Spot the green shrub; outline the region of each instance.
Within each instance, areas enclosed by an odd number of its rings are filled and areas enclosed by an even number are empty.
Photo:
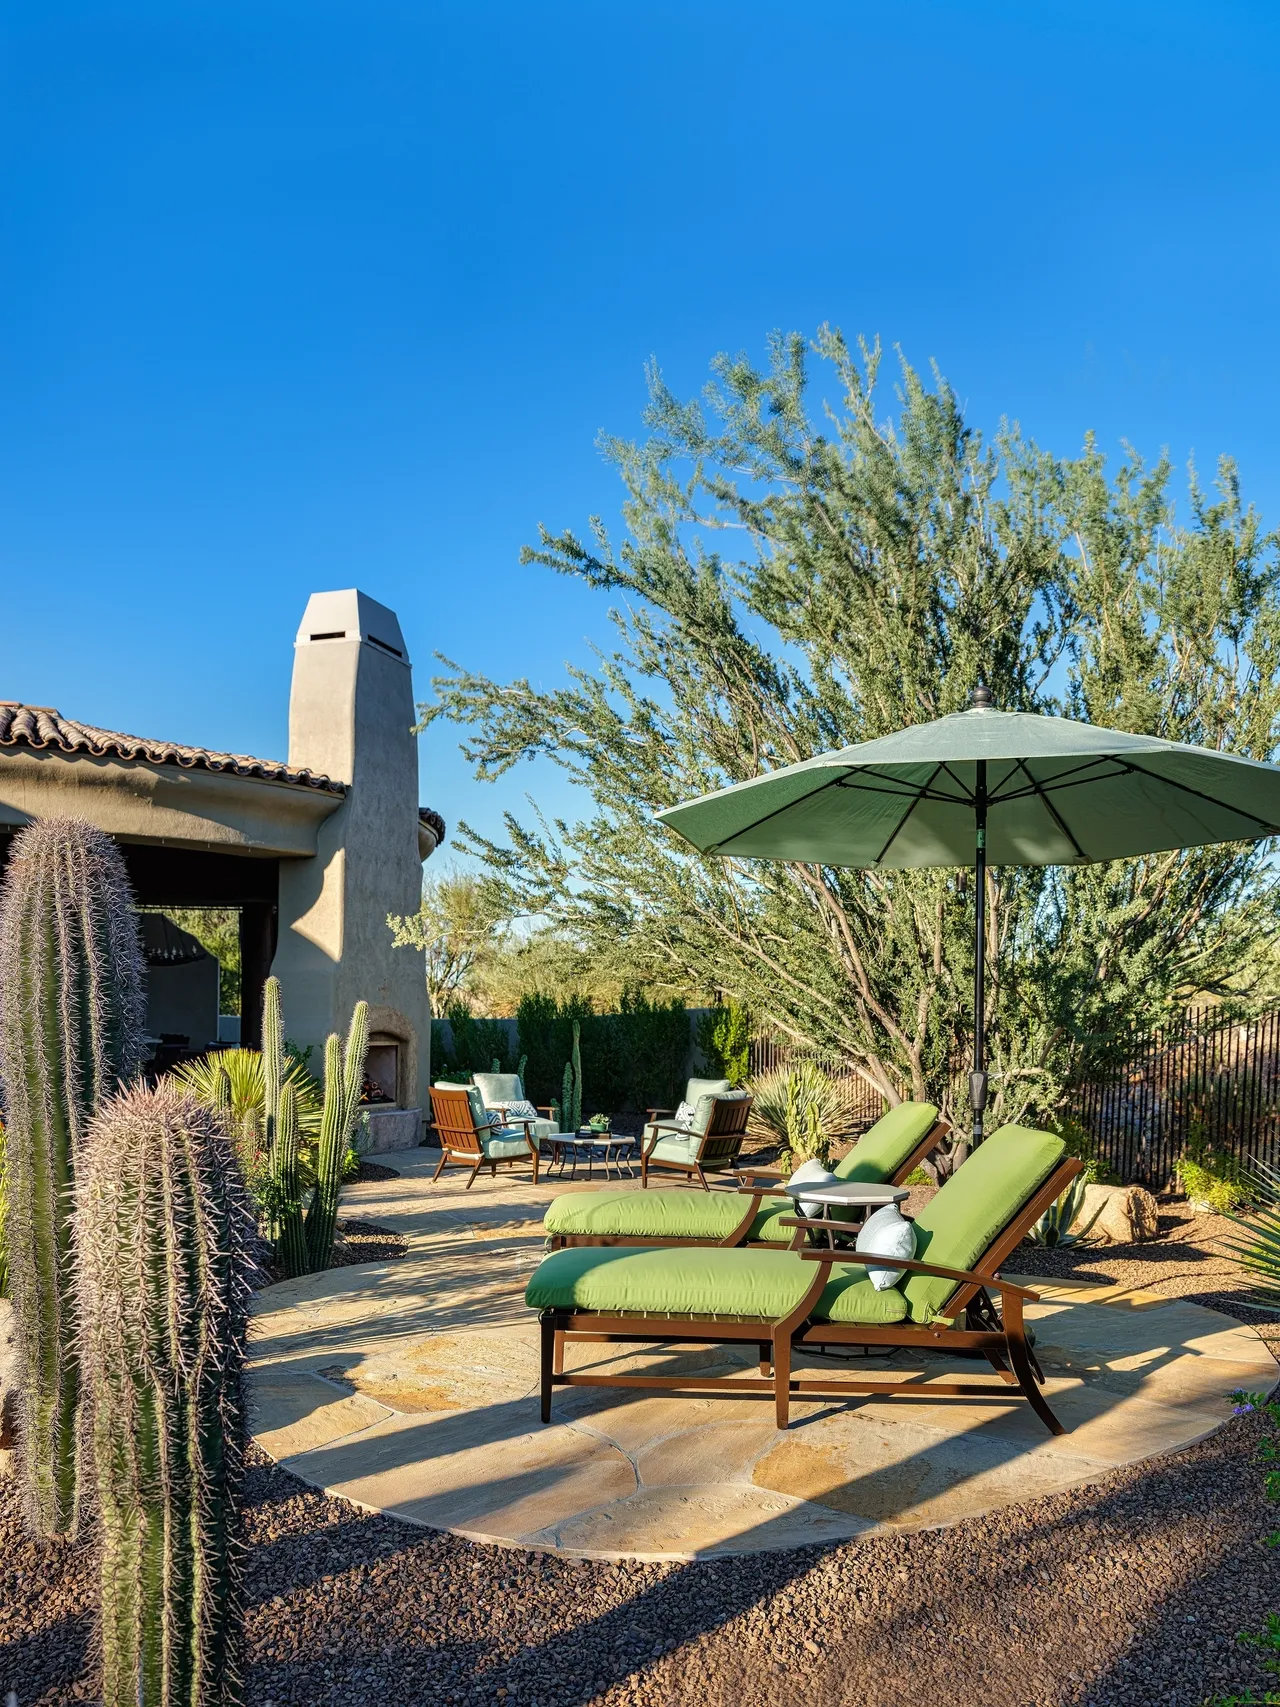
[[[1099,1154],[1096,1140],[1075,1118],[1059,1116],[1052,1125],[1065,1142],[1068,1156],[1081,1160],[1084,1164],[1083,1173],[1077,1177],[1086,1184],[1113,1184],[1120,1183],[1117,1175],[1108,1168]]]
[[[1243,1168],[1230,1156],[1193,1141],[1189,1143],[1178,1165],[1178,1173],[1185,1195],[1193,1202],[1201,1202],[1220,1215],[1232,1215],[1249,1204],[1253,1194]]]
[[[751,1019],[746,1009],[732,1002],[727,1005],[710,1008],[697,1020],[696,1043],[710,1071],[728,1078],[733,1085],[738,1086],[748,1077]]]

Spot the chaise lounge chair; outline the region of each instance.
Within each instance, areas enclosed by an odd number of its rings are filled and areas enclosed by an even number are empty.
[[[791,1397],[844,1400],[854,1395],[995,1397],[1017,1388],[1052,1434],[1065,1432],[1039,1390],[1043,1378],[1023,1326],[1023,1305],[1039,1295],[1001,1279],[998,1268],[1046,1208],[1060,1197],[1083,1166],[1053,1134],[1010,1125],[993,1133],[951,1177],[916,1219],[917,1259],[875,1256],[873,1266],[904,1270],[903,1283],[876,1290],[863,1267],[829,1247],[798,1248],[801,1239],[830,1232],[829,1223],[790,1217],[796,1248],[786,1250],[683,1248],[561,1249],[547,1256],[528,1282],[526,1303],[541,1313],[541,1420],[549,1422],[555,1385],[651,1388],[690,1394],[773,1394],[778,1428],[787,1428]],[[637,1343],[647,1345],[757,1344],[759,1376],[638,1375],[564,1370],[564,1347],[569,1341]],[[902,1348],[985,1357],[1001,1379],[873,1381],[792,1376],[793,1351],[830,1347]],[[989,1294],[999,1294],[999,1314]]]
[[[780,1170],[765,1167],[741,1172],[739,1192],[692,1193],[685,1191],[567,1193],[552,1200],[543,1223],[551,1250],[574,1245],[661,1245],[693,1243],[728,1247],[760,1243],[786,1247],[793,1231],[782,1222],[797,1212],[792,1198],[768,1194]],[[937,1146],[950,1128],[932,1104],[907,1102],[885,1113],[832,1170],[839,1180],[901,1184]]]
[[[483,1166],[488,1165],[492,1176],[496,1174],[497,1166],[523,1162],[532,1162],[532,1184],[538,1184],[539,1148],[533,1133],[534,1122],[521,1120],[502,1128],[494,1128],[476,1089],[462,1086],[434,1085],[430,1091],[433,1124],[442,1150],[441,1160],[432,1177],[433,1184],[451,1160],[473,1167],[466,1189],[470,1189]]]

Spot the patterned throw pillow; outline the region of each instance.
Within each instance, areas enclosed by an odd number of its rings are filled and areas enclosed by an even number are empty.
[[[672,1119],[671,1123],[683,1131],[691,1132],[697,1111],[697,1106],[686,1101],[681,1101]]]
[[[510,1101],[506,1106],[508,1119],[531,1120],[539,1118],[536,1106],[526,1099]]]

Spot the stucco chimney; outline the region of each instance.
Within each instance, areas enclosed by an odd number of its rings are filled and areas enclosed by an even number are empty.
[[[328,775],[349,785],[344,803],[320,828],[316,859],[281,860],[279,938],[273,969],[281,979],[289,1036],[317,1046],[311,1065],[318,1069],[325,1035],[345,1030],[355,1001],[369,1000],[371,1035],[401,1044],[400,1102],[406,1106],[424,1106],[429,1078],[430,1024],[421,957],[410,948],[393,949],[386,915],[416,912],[421,892],[415,711],[410,663],[396,614],[360,591],[313,593],[297,634],[290,706],[289,763]]]

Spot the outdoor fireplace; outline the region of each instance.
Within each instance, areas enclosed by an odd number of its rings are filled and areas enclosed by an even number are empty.
[[[416,1147],[421,1135],[421,1110],[414,1105],[414,1046],[409,1037],[399,1035],[391,1028],[401,1023],[394,1010],[383,1008],[374,1012],[376,1029],[371,1030],[365,1065],[357,1148],[365,1153]]]
[[[370,1042],[366,1060],[364,1100],[371,1105],[396,1105],[401,1102],[400,1043],[393,1039],[380,1039]]]

